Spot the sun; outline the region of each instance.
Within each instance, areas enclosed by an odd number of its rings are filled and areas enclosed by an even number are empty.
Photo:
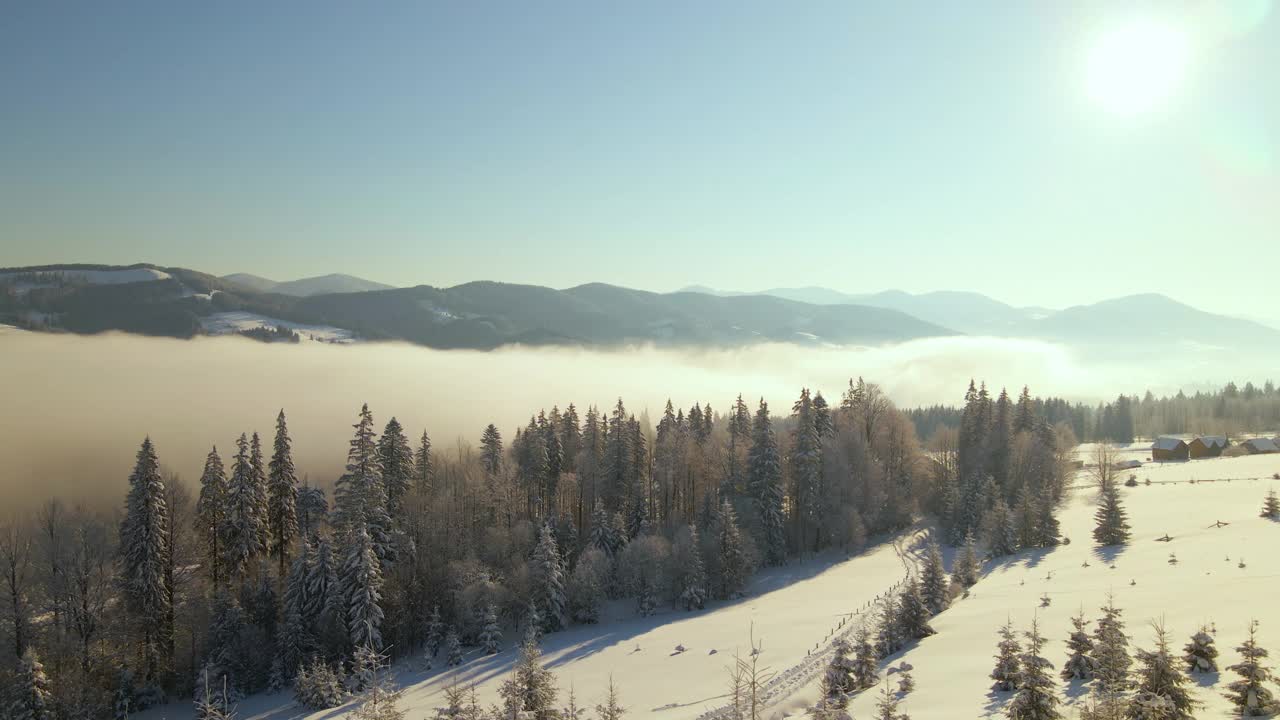
[[[1106,30],[1098,37],[1088,53],[1085,79],[1087,91],[1091,99],[1105,110],[1116,115],[1127,117],[1142,115],[1165,104],[1181,85],[1190,56],[1190,44],[1186,34],[1174,25],[1148,19],[1132,21]]]

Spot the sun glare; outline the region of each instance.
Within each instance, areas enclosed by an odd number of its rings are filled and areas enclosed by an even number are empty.
[[[1184,32],[1175,26],[1152,20],[1139,20],[1108,29],[1098,37],[1088,53],[1086,72],[1086,86],[1091,99],[1108,112],[1127,117],[1141,115],[1162,105],[1176,92],[1184,76],[1190,53],[1188,38]]]

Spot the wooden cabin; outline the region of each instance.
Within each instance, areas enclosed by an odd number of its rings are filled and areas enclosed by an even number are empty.
[[[1272,438],[1255,438],[1244,441],[1242,445],[1249,454],[1270,454],[1280,452],[1280,448]]]
[[[1152,460],[1161,462],[1172,461],[1183,461],[1189,459],[1189,448],[1187,443],[1180,438],[1172,436],[1159,436],[1151,446]]]
[[[1226,438],[1222,436],[1198,436],[1188,443],[1188,451],[1189,457],[1193,459],[1200,458],[1204,458],[1219,457],[1229,444]]]

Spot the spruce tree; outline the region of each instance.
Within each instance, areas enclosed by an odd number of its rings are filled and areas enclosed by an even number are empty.
[[[507,718],[528,717],[534,720],[557,720],[558,714],[555,703],[557,693],[554,676],[542,665],[541,652],[536,643],[526,642],[521,649],[520,656],[509,677],[500,687],[499,692],[504,701],[504,713]]]
[[[1019,658],[1021,667],[1018,690],[1006,708],[1006,713],[1010,720],[1057,720],[1063,717],[1058,707],[1061,703],[1051,672],[1054,666],[1042,655],[1044,640],[1038,630],[1038,621],[1033,620],[1031,630],[1025,634],[1027,641],[1026,649]]]
[[[876,713],[873,720],[910,720],[910,718],[899,710],[900,701],[895,693],[891,690],[887,678],[884,683],[878,700],[876,706]]]
[[[501,470],[503,453],[503,444],[501,435],[495,425],[489,424],[484,430],[481,440],[481,462],[487,476],[491,478],[496,477]]]
[[[853,676],[854,662],[850,655],[852,649],[848,641],[841,637],[837,637],[833,644],[833,653],[821,680],[821,692],[828,705],[839,708],[847,707],[850,695],[856,690]]]
[[[196,507],[196,519],[198,534],[206,553],[205,558],[212,584],[217,588],[222,578],[223,561],[221,540],[227,533],[226,523],[227,499],[228,490],[225,469],[215,445],[207,456],[200,482],[201,487]]]
[[[766,565],[775,566],[785,563],[786,550],[784,530],[782,468],[775,435],[772,429],[767,404],[762,398],[752,428],[752,442],[748,457],[747,487],[756,511],[760,530],[760,544]]]
[[[1018,548],[1017,530],[1014,517],[1003,499],[998,498],[983,520],[986,528],[986,537],[989,553],[993,557],[1003,557],[1015,553]]]
[[[1121,502],[1119,485],[1113,480],[1109,480],[1101,486],[1099,505],[1095,515],[1096,526],[1093,532],[1094,539],[1100,546],[1112,546],[1126,543],[1130,536],[1130,527],[1127,521],[1127,515]]]
[[[1039,496],[1035,504],[1036,520],[1036,547],[1048,548],[1057,546],[1061,540],[1060,525],[1055,513],[1057,504],[1053,494],[1053,487],[1046,482],[1040,489]]]
[[[463,653],[460,638],[456,630],[451,627],[448,631],[445,639],[446,657],[446,666],[453,667],[461,665],[463,661]]]
[[[871,633],[865,621],[855,630],[853,646],[854,657],[851,672],[854,690],[862,690],[876,685],[878,673],[878,660],[875,649],[871,641]]]
[[[980,574],[980,565],[976,545],[976,541],[971,531],[966,535],[958,553],[957,553],[952,576],[952,582],[964,588],[970,587],[976,583]]]
[[[793,482],[800,549],[805,551],[811,545],[816,550],[821,533],[822,485],[821,437],[819,433],[809,388],[802,388],[800,397],[793,405],[794,424],[789,458]]]
[[[1022,671],[1021,659],[1022,651],[1010,618],[1000,630],[1000,639],[997,646],[996,663],[990,676],[995,682],[994,688],[999,691],[1006,692],[1015,690],[1021,685]]]
[[[1093,641],[1086,630],[1088,623],[1081,608],[1081,612],[1071,619],[1073,629],[1067,641],[1069,656],[1061,672],[1062,679],[1066,681],[1077,680],[1090,680],[1094,677],[1097,667],[1097,662],[1093,655]]]
[[[1267,493],[1262,510],[1260,514],[1261,517],[1273,520],[1280,520],[1280,497],[1277,496],[1276,490],[1272,489]]]
[[[313,627],[317,617],[311,615],[315,607],[308,596],[308,583],[313,555],[310,545],[304,542],[301,546],[298,555],[291,564],[285,585],[282,610],[284,624],[278,644],[278,651],[283,675],[286,680],[293,678],[304,660],[314,649]]]
[[[327,538],[321,538],[316,546],[314,557],[308,568],[306,583],[306,603],[302,615],[311,619],[311,630],[318,638],[322,630],[327,631],[332,628],[321,626],[342,623],[342,635],[346,637],[345,624],[345,617],[342,613],[343,607],[340,591],[341,587],[338,577],[337,563],[333,553],[331,544]]]
[[[1107,604],[1101,608],[1103,615],[1098,621],[1094,636],[1094,656],[1097,662],[1096,678],[1098,687],[1105,693],[1115,693],[1124,691],[1128,686],[1127,678],[1131,660],[1128,649],[1128,638],[1124,632],[1124,623],[1121,617],[1122,611],[1115,606],[1113,597],[1108,595]]]
[[[375,651],[382,646],[381,625],[384,617],[381,605],[383,580],[379,561],[369,534],[363,527],[358,526],[349,537],[349,544],[341,578],[341,597],[345,598],[346,608],[345,618],[350,646],[357,648],[369,648]]]
[[[297,510],[298,498],[296,473],[291,452],[291,442],[288,432],[284,412],[281,408],[277,418],[272,457],[269,463],[267,517],[269,541],[269,552],[278,559],[280,574],[284,574],[287,562],[290,544],[298,533]]]
[[[259,511],[254,471],[248,437],[243,432],[237,440],[237,450],[227,491],[226,534],[223,540],[226,555],[225,566],[229,578],[238,578],[248,570],[252,561],[266,549],[262,544],[263,533],[260,522],[263,518]]]
[[[49,680],[33,648],[28,647],[19,661],[13,678],[14,682],[11,694],[12,699],[5,717],[14,720],[54,720],[54,706]]]
[[[1217,659],[1218,653],[1213,636],[1208,631],[1207,627],[1202,626],[1190,639],[1189,643],[1184,646],[1184,664],[1188,673],[1212,673],[1218,671]]]
[[[609,680],[604,702],[596,705],[595,707],[597,714],[598,720],[619,720],[627,712],[622,704],[611,674]],[[562,718],[562,720],[568,720],[568,718]]]
[[[899,618],[899,600],[897,596],[888,594],[880,601],[876,619],[877,627],[875,646],[878,658],[885,658],[901,650],[906,641],[902,633],[902,624]]]
[[[437,654],[444,641],[445,627],[442,621],[439,606],[437,605],[433,607],[426,625],[426,648],[429,654],[434,658]]]
[[[434,474],[431,451],[431,442],[426,430],[423,430],[418,448],[414,453],[413,474],[414,491],[423,496],[430,496],[433,490]]]
[[[535,594],[535,599],[541,610],[544,632],[554,632],[564,628],[566,602],[563,571],[556,542],[550,526],[544,524],[532,560],[531,581]]]
[[[921,592],[920,584],[913,576],[903,589],[899,597],[899,607],[897,617],[901,636],[908,639],[921,639],[936,633],[929,623],[930,612]]]
[[[673,548],[671,563],[674,575],[672,593],[679,604],[689,611],[703,609],[707,596],[706,576],[702,560],[699,540],[696,525],[689,525],[679,533]]]
[[[381,474],[372,416],[366,403],[361,409],[358,422],[353,427],[355,432],[349,444],[346,472],[337,480],[334,498],[334,523],[339,534],[353,534],[360,528],[364,528],[379,559],[385,562],[393,562],[395,553],[391,538],[391,520],[387,510],[387,497]]]
[[[120,579],[126,610],[140,629],[142,638],[141,647],[146,680],[154,681],[162,667],[165,650],[165,624],[169,614],[172,592],[167,567],[170,559],[169,536],[169,513],[166,501],[166,488],[160,474],[158,459],[153,445],[149,437],[143,441],[130,477],[125,516],[120,527]]]
[[[931,614],[938,614],[947,608],[950,603],[950,595],[947,575],[943,562],[941,551],[936,542],[931,541],[925,552],[925,558],[921,575],[920,589],[925,603]]]
[[[377,463],[385,494],[386,510],[390,518],[396,518],[400,515],[402,499],[409,491],[413,482],[414,466],[414,457],[402,427],[396,418],[392,417],[387,423],[377,445]]]
[[[749,578],[750,570],[750,563],[733,508],[727,498],[722,503],[716,517],[719,545],[719,563],[718,596],[723,599],[733,598],[744,589]]]
[[[1256,636],[1258,625],[1257,621],[1252,621],[1249,626],[1248,639],[1235,649],[1241,655],[1241,661],[1226,668],[1241,677],[1230,683],[1226,695],[1241,717],[1259,717],[1266,716],[1280,709],[1272,692],[1268,686],[1272,680],[1272,672],[1270,667],[1264,664],[1269,652],[1258,645]]]
[[[266,553],[269,548],[268,505],[268,486],[266,466],[259,434],[255,430],[250,439],[250,461],[253,510],[255,515],[254,526],[257,534],[256,543],[257,551],[254,556]]]
[[[1140,713],[1140,720],[1190,720],[1195,703],[1187,687],[1187,679],[1175,666],[1175,661],[1170,652],[1167,634],[1162,623],[1152,623],[1155,634],[1155,649],[1150,651],[1140,649],[1136,652],[1139,665],[1136,682],[1136,693],[1133,704],[1138,708],[1160,709],[1160,716],[1148,710],[1144,716]]]
[[[502,632],[498,621],[495,607],[490,603],[486,608],[483,623],[483,627],[479,639],[480,643],[486,654],[495,654],[499,652],[502,638]]]

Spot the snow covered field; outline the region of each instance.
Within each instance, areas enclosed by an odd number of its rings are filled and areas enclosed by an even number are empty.
[[[299,324],[248,312],[237,311],[231,312],[216,313],[200,318],[202,327],[207,334],[214,335],[230,334],[262,327],[271,328],[282,326],[297,332],[303,341],[312,341],[342,344],[348,344],[356,341],[356,337],[351,331],[330,326]]]
[[[1239,660],[1234,648],[1244,639],[1250,618],[1260,620],[1260,644],[1280,655],[1280,524],[1257,517],[1266,491],[1280,484],[1268,478],[1280,469],[1280,455],[1260,455],[1145,466],[1136,471],[1140,483],[1149,477],[1152,484],[1122,489],[1134,534],[1128,546],[1104,552],[1092,546],[1093,491],[1078,489],[1061,515],[1062,531],[1073,543],[1047,552],[1024,553],[988,566],[988,573],[965,598],[934,619],[936,634],[892,659],[913,664],[917,689],[903,703],[913,720],[1000,717],[1007,694],[991,692],[989,679],[999,626],[1010,617],[1021,631],[1036,617],[1049,640],[1045,656],[1061,670],[1070,617],[1083,607],[1087,617],[1096,618],[1108,592],[1114,592],[1117,606],[1123,609],[1132,647],[1152,647],[1150,621],[1163,618],[1177,653],[1202,623],[1214,624],[1221,668]],[[1205,704],[1197,718],[1228,717],[1229,705],[1220,693],[1233,676],[1228,673],[1194,678],[1196,698]],[[850,707],[854,719],[871,716],[875,699],[871,693],[856,698]],[[1074,703],[1088,692],[1085,686],[1058,684],[1065,697]],[[817,685],[806,688],[805,698],[811,702],[817,698]],[[1050,607],[1040,607],[1044,593],[1051,599]],[[1172,542],[1156,542],[1167,533]],[[1231,525],[1212,527],[1218,520]]]
[[[150,268],[136,268],[119,270],[61,270],[47,274],[60,276],[64,281],[87,284],[122,284],[163,280],[171,277],[168,273]],[[33,288],[54,286],[54,283],[34,283],[23,282],[13,285],[20,294]],[[0,283],[10,277],[16,276],[22,273],[0,273]]]
[[[1001,717],[1007,695],[992,692],[989,678],[998,627],[1010,617],[1021,630],[1036,616],[1049,639],[1045,655],[1060,669],[1070,617],[1082,607],[1092,619],[1110,591],[1114,593],[1135,647],[1150,647],[1149,621],[1163,617],[1177,651],[1203,622],[1216,625],[1221,667],[1232,664],[1251,617],[1261,621],[1260,642],[1280,655],[1280,646],[1280,524],[1257,517],[1266,490],[1280,485],[1269,477],[1280,470],[1280,454],[1145,466],[1137,471],[1140,483],[1149,477],[1152,484],[1122,489],[1134,535],[1128,546],[1104,553],[1092,545],[1093,490],[1077,489],[1061,513],[1062,531],[1073,543],[1048,551],[1024,553],[990,564],[971,594],[931,621],[938,634],[913,645],[881,666],[910,662],[917,686],[903,704],[914,720]],[[770,717],[799,714],[817,699],[822,656],[833,633],[849,629],[869,603],[904,577],[906,563],[923,536],[918,529],[849,560],[827,557],[759,574],[746,599],[694,613],[667,611],[650,618],[636,618],[629,603],[614,604],[610,617],[597,626],[577,626],[543,639],[546,664],[556,673],[562,701],[572,685],[582,705],[596,704],[611,674],[631,717],[661,720],[709,720],[723,704],[728,668],[735,650],[747,654],[749,632],[763,645],[762,664],[778,674],[767,691]],[[403,703],[413,720],[433,717],[449,682],[477,683],[482,703],[498,703],[497,690],[515,657],[510,630],[505,651],[490,657],[472,648],[460,668],[425,670],[413,659],[399,664],[398,681],[409,688]],[[294,705],[288,693],[250,697],[240,704],[241,719],[343,718],[343,709],[309,713]],[[1216,675],[1196,679],[1201,718],[1226,717],[1228,707],[1220,692],[1230,678]],[[140,718],[191,718],[189,703],[154,708]],[[875,691],[856,697],[849,707],[854,719],[872,716]],[[1072,704],[1087,695],[1087,686],[1058,684],[1065,700]],[[1156,542],[1167,533],[1172,542]]]

